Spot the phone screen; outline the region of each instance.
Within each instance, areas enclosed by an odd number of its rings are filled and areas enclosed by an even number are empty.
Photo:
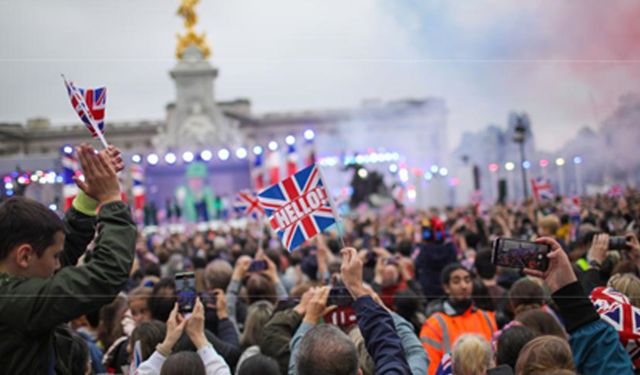
[[[248,272],[259,272],[267,269],[267,262],[263,260],[256,260],[252,261],[248,269]]]
[[[545,244],[540,244],[533,242],[513,239],[499,238],[495,241],[493,251],[492,260],[495,265],[499,266],[522,269],[527,268],[545,271],[548,267],[548,260],[547,255],[550,250],[549,246]]]
[[[181,313],[188,313],[192,312],[195,305],[196,296],[195,277],[194,272],[186,272],[184,273],[179,273],[175,275],[176,291],[178,299],[179,309]]]

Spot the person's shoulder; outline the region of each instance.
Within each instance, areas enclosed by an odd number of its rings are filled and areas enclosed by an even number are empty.
[[[9,292],[11,288],[30,280],[29,278],[12,275],[8,273],[4,272],[0,272],[0,289],[4,290],[2,294]]]

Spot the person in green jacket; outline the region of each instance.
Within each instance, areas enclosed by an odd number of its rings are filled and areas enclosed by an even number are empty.
[[[91,312],[112,301],[127,281],[134,256],[137,231],[127,206],[121,201],[119,181],[115,173],[121,162],[112,160],[113,148],[97,153],[89,146],[83,145],[77,150],[84,174],[84,181],[75,180],[82,193],[75,199],[74,206],[65,217],[64,222],[46,207],[32,200],[20,197],[9,199],[0,206],[0,346],[0,372],[10,374],[69,374],[73,365],[72,350],[73,338],[65,323],[77,317]],[[94,237],[96,226],[98,231],[91,260],[82,266],[74,266]]]

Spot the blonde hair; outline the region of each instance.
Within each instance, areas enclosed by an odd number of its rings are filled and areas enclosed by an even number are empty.
[[[355,344],[358,356],[358,366],[362,371],[363,375],[375,375],[375,364],[369,353],[368,353],[364,339],[357,325],[349,331],[349,337]]]
[[[452,352],[453,368],[455,374],[464,375],[475,375],[484,374],[492,366],[492,352],[490,344],[481,336],[476,334],[464,334],[457,339]]]
[[[574,364],[571,349],[567,341],[556,336],[547,336],[538,337],[526,344],[521,350],[516,364],[515,375],[531,375],[555,373],[563,373],[559,370],[574,370]]]
[[[612,276],[608,281],[607,285],[619,291],[629,298],[632,305],[636,307],[640,307],[640,278],[630,273],[626,273],[622,274],[617,274]]]
[[[243,348],[247,348],[253,345],[258,345],[262,337],[264,327],[271,317],[274,307],[270,302],[262,300],[255,302],[249,306],[245,322],[244,331],[240,339],[240,343]]]
[[[560,221],[556,215],[551,214],[543,217],[539,219],[538,226],[547,230],[551,235],[555,235],[560,227],[561,226],[561,222]]]

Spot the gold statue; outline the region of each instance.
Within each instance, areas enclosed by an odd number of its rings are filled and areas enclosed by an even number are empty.
[[[197,22],[197,16],[195,12],[195,6],[198,4],[199,0],[183,0],[176,13],[184,18],[184,24],[186,29],[186,34],[184,35],[177,34],[178,42],[176,48],[176,57],[182,60],[185,49],[191,45],[193,45],[199,49],[205,59],[209,57],[210,53],[210,50],[206,42],[205,33],[199,35],[195,33],[194,26]]]
[[[188,30],[192,30],[194,25],[197,21],[197,16],[194,9],[197,4],[198,4],[199,0],[182,0],[182,4],[177,11],[177,14],[185,18],[184,25]]]

